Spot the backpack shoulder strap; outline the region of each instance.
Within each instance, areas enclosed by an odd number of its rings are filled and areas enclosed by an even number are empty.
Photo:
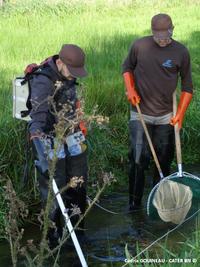
[[[26,105],[28,109],[28,110],[23,112],[23,117],[25,117],[30,114],[31,108],[32,110],[31,97],[31,85],[30,81],[36,76],[42,75],[46,77],[53,82],[54,85],[57,80],[58,80],[58,77],[56,73],[48,64],[44,64],[43,66],[37,69],[32,73],[30,73],[26,74],[23,82],[21,82],[25,84],[27,81],[28,85],[28,91],[29,89]]]
[[[39,68],[31,74],[32,78],[35,76],[42,75],[48,78],[54,83],[58,80],[58,76],[54,70],[47,64],[47,65],[42,66],[44,67]]]

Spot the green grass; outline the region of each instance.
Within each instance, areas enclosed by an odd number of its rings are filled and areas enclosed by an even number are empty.
[[[91,181],[95,180],[100,169],[114,172],[118,179],[117,185],[127,183],[126,172],[128,140],[128,106],[124,92],[124,88],[121,73],[121,65],[128,51],[131,42],[137,38],[150,34],[150,18],[157,13],[162,12],[170,14],[175,25],[174,38],[187,46],[191,54],[195,93],[193,101],[187,114],[182,135],[184,161],[189,162],[199,162],[200,156],[198,146],[200,138],[199,125],[200,106],[199,102],[200,96],[199,90],[200,86],[199,76],[200,56],[199,48],[200,38],[200,1],[189,1],[185,0],[167,1],[149,0],[141,1],[137,0],[115,1],[109,0],[89,1],[55,1],[51,0],[23,1],[8,1],[0,10],[0,126],[1,131],[0,142],[0,171],[3,176],[7,175],[13,179],[16,188],[20,191],[19,185],[22,174],[24,160],[25,132],[25,123],[17,121],[12,118],[12,79],[18,74],[22,73],[26,65],[33,62],[39,63],[45,58],[58,52],[63,43],[75,43],[79,45],[85,50],[87,57],[87,67],[89,75],[85,80],[86,111],[90,113],[97,104],[99,113],[110,117],[110,124],[106,130],[92,129],[89,134],[90,158],[90,173]]]
[[[137,263],[137,266],[140,267],[144,266],[144,262],[147,267],[151,266],[155,267],[157,266],[168,267],[172,266],[176,267],[181,266],[179,267],[194,266],[199,266],[200,256],[199,251],[200,243],[200,226],[199,222],[200,216],[199,213],[194,220],[188,222],[194,226],[194,230],[189,235],[184,232],[184,228],[180,227],[175,231],[166,236],[165,239],[161,240],[156,243],[151,247],[145,251],[143,251],[145,248],[140,246],[139,241],[136,245],[136,253],[137,257],[130,255],[127,244],[125,247],[125,253],[126,257],[130,262],[125,264],[121,267],[132,267],[136,265],[133,262]],[[155,262],[155,260],[163,260],[159,262]],[[151,264],[149,260],[154,260]],[[140,255],[138,255],[142,252],[144,252]]]
[[[168,267],[172,265],[173,263],[173,266],[179,266],[183,267],[188,266],[199,266],[200,257],[199,254],[199,239],[200,235],[199,226],[199,221],[198,223],[199,218],[197,218],[196,230],[188,237],[189,236],[183,234],[182,237],[184,241],[178,242],[177,243],[177,248],[168,248],[168,244],[167,239],[164,245],[165,246],[161,245],[161,247],[163,252],[162,253],[154,251],[157,255],[157,258],[160,258],[165,259],[166,263],[158,265],[156,264],[152,266],[161,266]],[[177,262],[177,260],[181,260],[184,262]]]
[[[118,189],[121,184],[126,188],[128,183],[126,175],[128,140],[128,130],[127,126],[128,116],[128,106],[124,92],[123,82],[121,76],[121,63],[126,55],[131,42],[137,38],[150,34],[150,20],[153,15],[160,12],[169,13],[172,17],[175,27],[174,38],[183,43],[189,48],[192,62],[192,71],[195,90],[193,101],[187,113],[182,134],[183,156],[185,162],[200,162],[199,142],[200,138],[199,128],[200,122],[199,118],[200,114],[200,83],[199,79],[200,57],[199,47],[200,41],[200,1],[179,0],[171,1],[146,0],[142,1],[109,1],[104,0],[98,1],[43,1],[21,1],[17,0],[15,5],[8,3],[0,11],[0,141],[0,178],[10,177],[14,183],[15,188],[28,204],[32,198],[28,196],[34,183],[31,179],[29,188],[21,189],[21,180],[25,158],[25,131],[26,123],[12,119],[12,80],[17,74],[22,73],[25,66],[30,63],[34,62],[38,63],[48,56],[58,52],[63,43],[75,43],[83,47],[87,56],[87,68],[90,75],[84,80],[86,103],[86,110],[89,114],[97,104],[99,113],[110,117],[110,125],[102,129],[91,129],[89,133],[90,179],[91,183],[96,180],[101,170],[111,171],[115,174],[118,181],[114,186]],[[189,240],[185,235],[185,242],[177,245],[180,249],[177,254],[177,258],[199,258],[199,224],[197,224],[196,231]],[[4,182],[1,178],[0,204],[0,229],[3,229],[5,206],[5,201],[2,196]],[[162,258],[171,258],[167,242],[162,254],[155,251]],[[171,263],[163,266],[175,266]],[[190,266],[178,264],[177,266]],[[151,256],[147,253],[147,258]]]

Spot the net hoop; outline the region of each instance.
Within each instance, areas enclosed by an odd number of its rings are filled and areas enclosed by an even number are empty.
[[[148,197],[147,204],[147,214],[149,217],[150,213],[150,204],[152,197],[152,196],[160,185],[164,182],[170,179],[171,180],[172,180],[179,177],[181,180],[184,176],[188,176],[186,177],[196,180],[200,182],[200,178],[192,174],[186,172],[182,172],[182,176],[180,176],[179,172],[175,172],[177,173],[174,173],[160,180],[160,182],[155,185],[151,191]],[[185,203],[184,207],[186,205]],[[181,209],[183,207],[182,205]],[[170,211],[170,209],[167,210]],[[181,208],[176,208],[179,209]]]

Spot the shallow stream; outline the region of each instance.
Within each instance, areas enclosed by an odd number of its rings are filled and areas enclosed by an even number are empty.
[[[130,214],[127,213],[128,209],[128,197],[127,192],[122,192],[112,193],[108,195],[103,195],[100,200],[99,204],[107,209],[119,214],[113,214],[105,211],[96,206],[92,208],[86,220],[86,234],[89,242],[83,248],[84,254],[89,266],[94,267],[117,267],[123,265],[126,258],[125,253],[125,246],[128,245],[128,249],[131,255],[136,255],[136,245],[137,240],[140,248],[144,248],[153,242],[157,238],[161,236],[170,229],[176,226],[175,225],[153,221],[146,215],[146,211],[145,200],[150,190],[148,186],[145,190],[145,196],[142,210],[136,211]],[[178,249],[178,242],[185,241],[185,236],[189,238],[191,233],[195,228],[195,219],[192,219],[177,230],[168,236],[168,250],[172,249],[173,252]],[[62,248],[59,264],[60,267],[70,267],[81,266],[76,264],[77,256],[75,252],[66,248]],[[9,247],[7,242],[3,241],[0,244],[0,267],[12,267],[11,261]],[[26,227],[25,232],[25,239],[30,239],[39,240],[40,234],[39,227],[31,224]],[[200,166],[193,166],[184,170],[200,177]],[[158,245],[154,245],[151,249],[152,253],[157,248],[157,252],[162,249]],[[24,267],[23,261],[18,263],[17,267]],[[45,267],[53,267],[52,263],[46,263]]]

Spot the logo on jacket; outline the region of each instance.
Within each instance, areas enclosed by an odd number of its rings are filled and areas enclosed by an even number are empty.
[[[172,60],[167,60],[161,65],[168,68],[172,68],[173,67]]]

